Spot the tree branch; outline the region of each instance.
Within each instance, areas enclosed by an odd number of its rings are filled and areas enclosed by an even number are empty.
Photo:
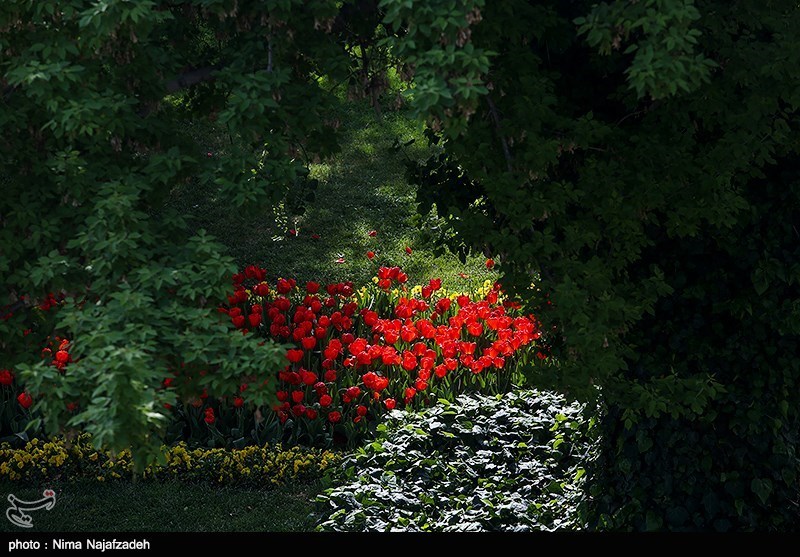
[[[493,121],[497,135],[500,140],[507,165],[507,169],[509,173],[513,173],[512,158],[511,153],[507,142],[501,131],[500,117],[496,107],[488,94],[486,98],[489,108],[491,117]]]

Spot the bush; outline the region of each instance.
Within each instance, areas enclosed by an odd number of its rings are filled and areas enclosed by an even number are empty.
[[[262,487],[290,482],[302,482],[320,479],[328,469],[339,463],[341,455],[328,451],[295,447],[284,449],[280,446],[262,447],[250,446],[240,450],[212,449],[190,449],[183,443],[170,447],[162,447],[162,462],[145,467],[143,476],[135,474],[130,450],[117,453],[96,450],[89,435],[84,434],[71,441],[60,438],[48,441],[33,439],[22,448],[14,449],[7,443],[0,444],[0,480],[43,483],[57,481],[95,480],[100,482],[132,479],[136,477],[152,480],[178,479],[183,481],[210,482],[216,484]]]
[[[343,465],[345,484],[328,490],[318,499],[323,515],[319,529],[336,531],[409,530],[413,531],[534,530],[579,529],[585,526],[587,503],[584,462],[592,452],[592,420],[585,421],[581,405],[568,403],[558,395],[534,390],[493,396],[461,395],[454,404],[443,401],[434,407],[417,413],[394,411],[380,428],[381,434],[377,440],[346,459]]]

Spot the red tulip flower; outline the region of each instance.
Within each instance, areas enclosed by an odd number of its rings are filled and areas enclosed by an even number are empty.
[[[31,395],[26,392],[22,392],[17,396],[18,403],[25,409],[29,409],[33,402]]]
[[[12,372],[8,369],[0,370],[0,385],[6,386],[10,386],[14,380],[14,376]]]
[[[287,359],[292,363],[297,363],[302,360],[304,355],[304,351],[299,349],[291,349],[287,351]]]
[[[301,340],[302,345],[305,350],[309,350],[313,349],[316,345],[316,338],[314,337],[306,337]]]

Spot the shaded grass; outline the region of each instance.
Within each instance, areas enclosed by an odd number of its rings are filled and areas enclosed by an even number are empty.
[[[194,227],[206,229],[224,244],[239,266],[254,263],[264,266],[272,280],[278,277],[328,281],[351,280],[362,285],[371,278],[380,264],[399,265],[409,274],[412,284],[440,276],[450,288],[467,290],[493,276],[485,270],[483,257],[470,258],[464,265],[451,253],[436,257],[431,241],[440,223],[435,215],[418,215],[415,200],[416,188],[405,179],[405,160],[423,160],[431,153],[417,125],[400,114],[389,112],[380,117],[365,103],[343,102],[336,117],[341,121],[341,152],[329,160],[311,166],[311,177],[320,181],[314,200],[306,205],[306,212],[300,217],[293,217],[271,208],[248,212],[239,211],[216,199],[216,192],[195,185],[176,192],[172,202],[183,208]],[[393,147],[396,140],[404,143],[413,139],[414,143],[399,150]],[[378,256],[372,261],[367,260],[366,251],[374,251]],[[368,235],[370,229],[379,231],[376,239]],[[291,228],[298,231],[296,238],[287,233]],[[404,252],[406,245],[414,250],[410,256]],[[213,138],[207,142],[213,150]],[[460,274],[470,275],[465,280]]]
[[[322,489],[319,484],[298,485],[258,490],[185,483],[180,481],[131,483],[121,482],[107,484],[86,481],[51,486],[57,493],[56,507],[49,511],[42,510],[29,512],[35,526],[29,530],[15,527],[4,516],[0,517],[0,531],[23,533],[27,531],[166,531],[172,532],[274,531],[313,531],[314,519],[309,515],[313,510],[313,500]],[[44,488],[26,487],[4,481],[0,486],[0,494],[4,501],[11,492],[22,500],[38,500]]]

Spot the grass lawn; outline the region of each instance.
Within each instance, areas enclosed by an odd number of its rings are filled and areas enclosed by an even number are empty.
[[[338,281],[351,280],[358,285],[368,282],[380,264],[399,265],[409,274],[411,285],[436,277],[443,278],[448,288],[468,290],[493,276],[485,269],[483,257],[470,258],[464,266],[452,253],[434,257],[431,243],[439,219],[417,216],[415,199],[416,189],[406,181],[404,160],[424,160],[431,151],[416,125],[398,113],[387,112],[380,118],[366,104],[343,101],[336,116],[342,123],[342,151],[330,160],[312,166],[311,176],[320,181],[315,197],[302,217],[291,217],[268,208],[253,214],[245,214],[216,199],[215,192],[197,184],[174,192],[172,200],[187,216],[194,227],[203,228],[218,238],[241,266],[252,263],[263,265],[268,271],[270,280],[280,277],[307,280]],[[208,137],[208,131],[197,129],[197,135],[216,156],[225,156],[224,140]],[[404,142],[415,138],[415,143],[399,151],[392,147],[396,139]],[[372,262],[366,256],[369,250],[378,254]],[[295,238],[287,233],[290,229],[298,230]],[[414,250],[410,256],[405,253],[406,245]],[[377,237],[369,237],[370,230],[378,231]],[[459,274],[470,275],[467,280]]]
[[[83,481],[51,486],[56,492],[56,506],[50,511],[42,510],[30,512],[34,526],[30,531],[155,531],[179,532],[184,531],[308,531],[314,528],[314,520],[309,516],[313,509],[313,498],[323,489],[318,485],[299,485],[261,490],[243,489],[177,482],[146,482],[135,484],[124,482],[109,484]],[[41,497],[42,488],[25,487],[5,482],[0,484],[0,494],[4,501],[10,492],[23,500],[33,501]],[[0,531],[23,533],[28,530],[13,526],[3,515],[0,519]]]

